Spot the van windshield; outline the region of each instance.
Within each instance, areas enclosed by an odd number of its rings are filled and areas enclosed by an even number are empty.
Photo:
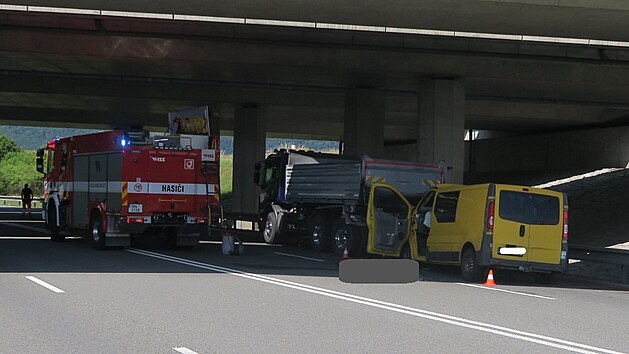
[[[551,196],[536,194],[513,191],[501,191],[499,203],[499,216],[503,219],[526,224],[539,225],[555,225],[559,223],[559,198]]]

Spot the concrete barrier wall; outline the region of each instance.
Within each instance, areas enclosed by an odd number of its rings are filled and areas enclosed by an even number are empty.
[[[473,141],[471,149],[473,163],[465,168],[469,171],[479,172],[494,171],[556,171],[593,170],[606,167],[626,167],[629,160],[629,127],[615,127],[608,128],[512,137]],[[470,151],[469,143],[466,151]]]
[[[494,182],[533,185],[572,175],[610,167],[626,167],[629,162],[629,127],[604,128],[552,133],[515,136],[465,142],[465,173],[464,184]],[[417,161],[417,144],[407,144],[385,147],[386,158],[402,160]]]

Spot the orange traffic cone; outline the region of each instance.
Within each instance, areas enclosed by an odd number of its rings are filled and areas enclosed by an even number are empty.
[[[347,246],[345,246],[344,251],[341,258],[340,259],[341,261],[346,260],[350,258],[349,255]]]
[[[487,286],[496,286],[495,282],[494,281],[493,270],[490,269],[488,274],[486,282],[482,285]]]

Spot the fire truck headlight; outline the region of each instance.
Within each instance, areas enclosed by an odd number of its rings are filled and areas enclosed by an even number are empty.
[[[128,143],[126,139],[124,138],[123,137],[120,141],[120,145],[123,147],[125,147],[127,144]]]

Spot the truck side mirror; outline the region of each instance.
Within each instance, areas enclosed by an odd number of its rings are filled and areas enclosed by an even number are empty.
[[[43,174],[45,174],[44,171],[44,164],[43,157],[37,157],[36,160],[36,166],[37,172],[39,172]]]
[[[44,154],[44,149],[42,148],[38,149],[37,149],[36,153],[36,157],[39,158],[43,158]]]

